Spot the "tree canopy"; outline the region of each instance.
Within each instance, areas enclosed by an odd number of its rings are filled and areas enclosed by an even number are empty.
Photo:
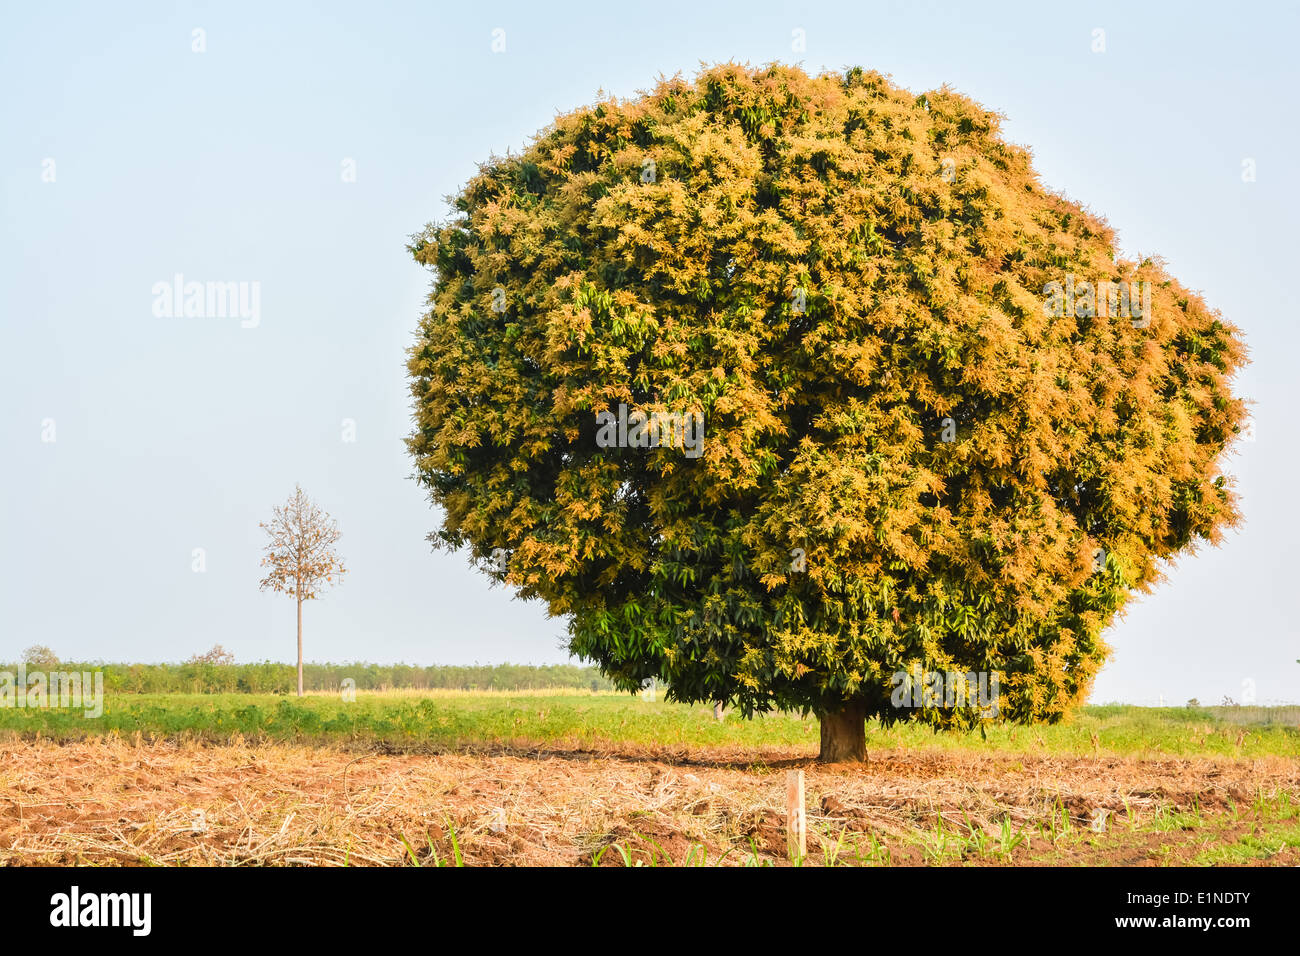
[[[656,676],[678,701],[728,701],[746,713],[786,707],[969,726],[980,714],[955,708],[901,709],[891,704],[892,678],[902,671],[986,671],[1000,674],[1000,717],[1052,721],[1085,697],[1108,650],[1102,633],[1135,593],[1150,590],[1170,560],[1239,520],[1223,459],[1247,412],[1229,385],[1246,354],[1236,327],[1168,274],[1159,258],[1123,258],[1105,220],[1040,183],[1027,151],[1002,139],[997,115],[947,88],[915,96],[872,71],[810,76],[795,67],[722,64],[626,101],[609,99],[558,117],[520,154],[491,158],[454,199],[455,215],[413,237],[410,252],[435,278],[408,362],[416,425],[408,441],[418,478],[443,514],[436,544],[466,549],[488,574],[568,620],[571,648],[629,690]],[[641,415],[703,414],[703,454],[691,458],[670,445],[602,447],[595,417],[622,405]]]

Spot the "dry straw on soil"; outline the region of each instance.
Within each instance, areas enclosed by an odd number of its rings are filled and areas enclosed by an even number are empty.
[[[1097,807],[1141,816],[1162,808],[1207,810],[1248,803],[1259,792],[1300,791],[1300,766],[1292,760],[1153,760],[879,751],[866,768],[820,767],[801,755],[767,750],[756,765],[752,753],[703,752],[687,762],[669,752],[622,748],[608,753],[532,750],[417,755],[288,746],[178,746],[103,739],[66,745],[15,740],[0,743],[0,863],[44,863],[278,865],[390,865],[452,858],[451,825],[466,864],[588,864],[596,851],[615,842],[683,861],[702,843],[711,862],[732,846],[727,862],[740,863],[755,853],[777,862],[783,853],[784,768],[798,766],[808,772],[809,826],[813,833],[870,833],[895,847],[893,863],[922,862],[909,837],[934,825],[937,813],[956,831],[971,823],[992,833],[1007,816],[1018,829],[1066,809],[1077,825],[1085,826]],[[604,862],[621,861],[621,854],[606,852]]]

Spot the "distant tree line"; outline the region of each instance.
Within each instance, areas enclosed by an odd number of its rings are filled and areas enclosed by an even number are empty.
[[[568,664],[546,665],[433,665],[425,667],[405,664],[349,663],[303,663],[304,690],[339,692],[345,679],[352,678],[357,690],[424,690],[428,689],[520,691],[549,689],[612,690],[614,686],[594,668]],[[38,654],[24,652],[23,659],[29,668],[103,671],[105,692],[128,693],[293,693],[297,686],[296,666],[280,662],[234,663],[232,655],[219,647],[180,663],[144,664],[61,661],[43,646]],[[14,670],[17,664],[3,664],[3,669]]]

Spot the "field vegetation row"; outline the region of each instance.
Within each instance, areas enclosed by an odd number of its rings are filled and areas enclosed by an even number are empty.
[[[358,693],[352,702],[330,693],[296,698],[262,694],[105,694],[102,717],[88,719],[79,709],[0,707],[0,732],[65,741],[105,735],[152,740],[227,742],[232,740],[376,746],[404,752],[534,746],[585,749],[632,745],[670,752],[715,748],[757,753],[776,747],[814,754],[818,747],[817,719],[795,713],[777,713],[745,720],[732,712],[715,721],[711,708],[605,693],[459,694],[431,692]],[[1071,755],[1166,755],[1244,758],[1300,755],[1300,731],[1294,713],[1288,723],[1261,712],[1253,723],[1241,723],[1212,709],[1085,706],[1069,721],[1041,726],[990,725],[981,732],[936,732],[916,722],[883,726],[875,719],[868,724],[868,747]]]
[[[304,688],[308,691],[337,693],[348,678],[358,690],[405,690],[520,691],[567,689],[594,692],[612,690],[613,685],[594,668],[571,665],[436,665],[424,667],[406,664],[346,663],[304,663]],[[140,664],[59,661],[56,657],[26,661],[28,669],[103,672],[105,692],[115,694],[289,694],[296,689],[296,668],[291,664],[270,661],[237,664],[195,659],[181,663]],[[0,664],[0,670],[16,671],[18,664]]]

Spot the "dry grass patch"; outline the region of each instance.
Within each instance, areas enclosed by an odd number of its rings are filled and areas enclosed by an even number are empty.
[[[286,745],[188,745],[135,743],[111,736],[75,743],[11,740],[0,745],[0,862],[14,864],[409,865],[451,861],[458,850],[466,864],[586,865],[606,846],[601,863],[644,862],[784,862],[784,769],[800,766],[807,773],[811,862],[1000,862],[959,842],[950,860],[932,846],[932,833],[995,843],[1004,826],[1031,835],[1030,845],[1006,858],[1029,863],[1044,853],[1105,863],[1105,843],[1043,839],[1048,824],[1084,835],[1099,808],[1109,811],[1111,833],[1152,825],[1174,813],[1248,813],[1253,801],[1282,795],[1300,805],[1300,760],[1268,756],[1257,760],[1097,758],[905,750],[873,751],[867,767],[820,767],[795,750],[697,751],[688,756],[676,748],[616,748],[587,752],[548,747],[420,755]],[[872,856],[871,846],[887,846],[889,855]]]

